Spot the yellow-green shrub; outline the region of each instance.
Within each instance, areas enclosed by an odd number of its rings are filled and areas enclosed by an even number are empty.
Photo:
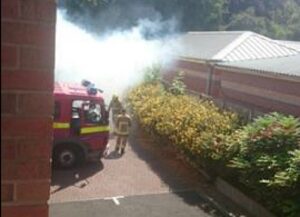
[[[218,138],[220,138],[229,133],[235,128],[238,120],[237,115],[230,112],[222,111],[210,101],[201,101],[195,97],[187,95],[174,95],[164,90],[160,84],[144,84],[137,87],[130,92],[128,96],[128,99],[133,109],[139,120],[144,127],[153,131],[161,136],[165,137],[178,147],[186,151],[191,155],[206,159],[213,158],[217,159],[224,149],[220,146],[218,142],[213,142]]]

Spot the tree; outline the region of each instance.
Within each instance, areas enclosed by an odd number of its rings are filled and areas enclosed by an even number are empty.
[[[103,33],[110,30],[123,29],[128,29],[134,26],[138,25],[139,21],[145,19],[152,21],[157,21],[163,24],[159,34],[168,34],[174,30],[184,31],[206,31],[229,30],[250,30],[274,38],[300,40],[300,32],[299,28],[300,18],[300,0],[216,0],[212,1],[202,0],[59,0],[59,8],[66,8],[69,19],[85,28],[98,33]],[[170,28],[171,24],[170,20],[176,20],[178,25]]]

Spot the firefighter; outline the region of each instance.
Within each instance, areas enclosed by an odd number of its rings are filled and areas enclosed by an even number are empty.
[[[116,121],[116,132],[117,138],[115,150],[117,152],[119,152],[120,147],[121,149],[121,154],[124,154],[127,141],[129,135],[129,131],[131,126],[131,119],[129,115],[127,114],[125,109],[121,109],[121,114],[117,116]]]
[[[100,115],[99,111],[96,107],[95,103],[91,102],[90,105],[89,109],[87,113],[87,120],[91,123],[98,123],[100,120]]]
[[[119,96],[114,95],[113,96],[109,104],[108,109],[108,111],[109,113],[111,109],[112,111],[112,117],[114,125],[115,125],[116,121],[116,117],[120,114],[121,114],[122,108],[123,108],[121,103],[118,97]]]

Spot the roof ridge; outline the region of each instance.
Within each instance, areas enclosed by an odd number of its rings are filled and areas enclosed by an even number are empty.
[[[255,33],[252,35],[254,35],[260,38],[269,42],[285,48],[295,51],[298,53],[300,53],[300,50],[297,49],[289,45],[283,43],[277,40],[270,38],[269,38],[265,36],[260,34]],[[295,55],[294,53],[293,55]]]
[[[267,37],[263,35],[253,32],[246,32],[240,36],[224,48],[220,51],[214,56],[213,55],[213,59],[217,60],[221,60],[223,59],[240,46],[248,39],[251,37],[255,37],[259,40],[265,41],[263,42],[265,43],[269,43],[271,47],[272,46],[279,46],[281,50],[282,49],[286,49],[290,51],[291,52],[295,52],[299,54],[300,54],[300,50],[297,49],[292,47],[293,46],[286,45],[275,40]],[[277,55],[270,58],[274,58],[281,57],[281,55],[277,56]],[[286,56],[291,56],[296,54],[286,54],[288,55],[283,55]],[[260,58],[263,59],[265,58]]]
[[[284,47],[291,50],[295,51],[300,54],[300,49],[298,49],[291,46],[293,45],[284,44],[284,43],[277,40],[272,40],[272,43],[276,44],[282,47]]]
[[[212,59],[217,60],[221,60],[237,47],[241,44],[248,38],[255,33],[254,33],[250,31],[246,31],[230,43],[227,46],[220,50],[217,54],[212,57]]]
[[[191,34],[217,34],[215,33],[222,34],[232,34],[230,33],[234,34],[238,33],[243,34],[246,32],[250,32],[248,31],[190,31],[186,33]]]

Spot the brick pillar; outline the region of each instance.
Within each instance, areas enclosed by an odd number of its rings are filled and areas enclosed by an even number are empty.
[[[50,167],[50,160],[52,137],[52,122],[53,100],[55,31],[56,7],[55,0],[1,0],[1,214],[5,217],[48,217],[48,208],[47,201],[49,197],[51,172]]]

